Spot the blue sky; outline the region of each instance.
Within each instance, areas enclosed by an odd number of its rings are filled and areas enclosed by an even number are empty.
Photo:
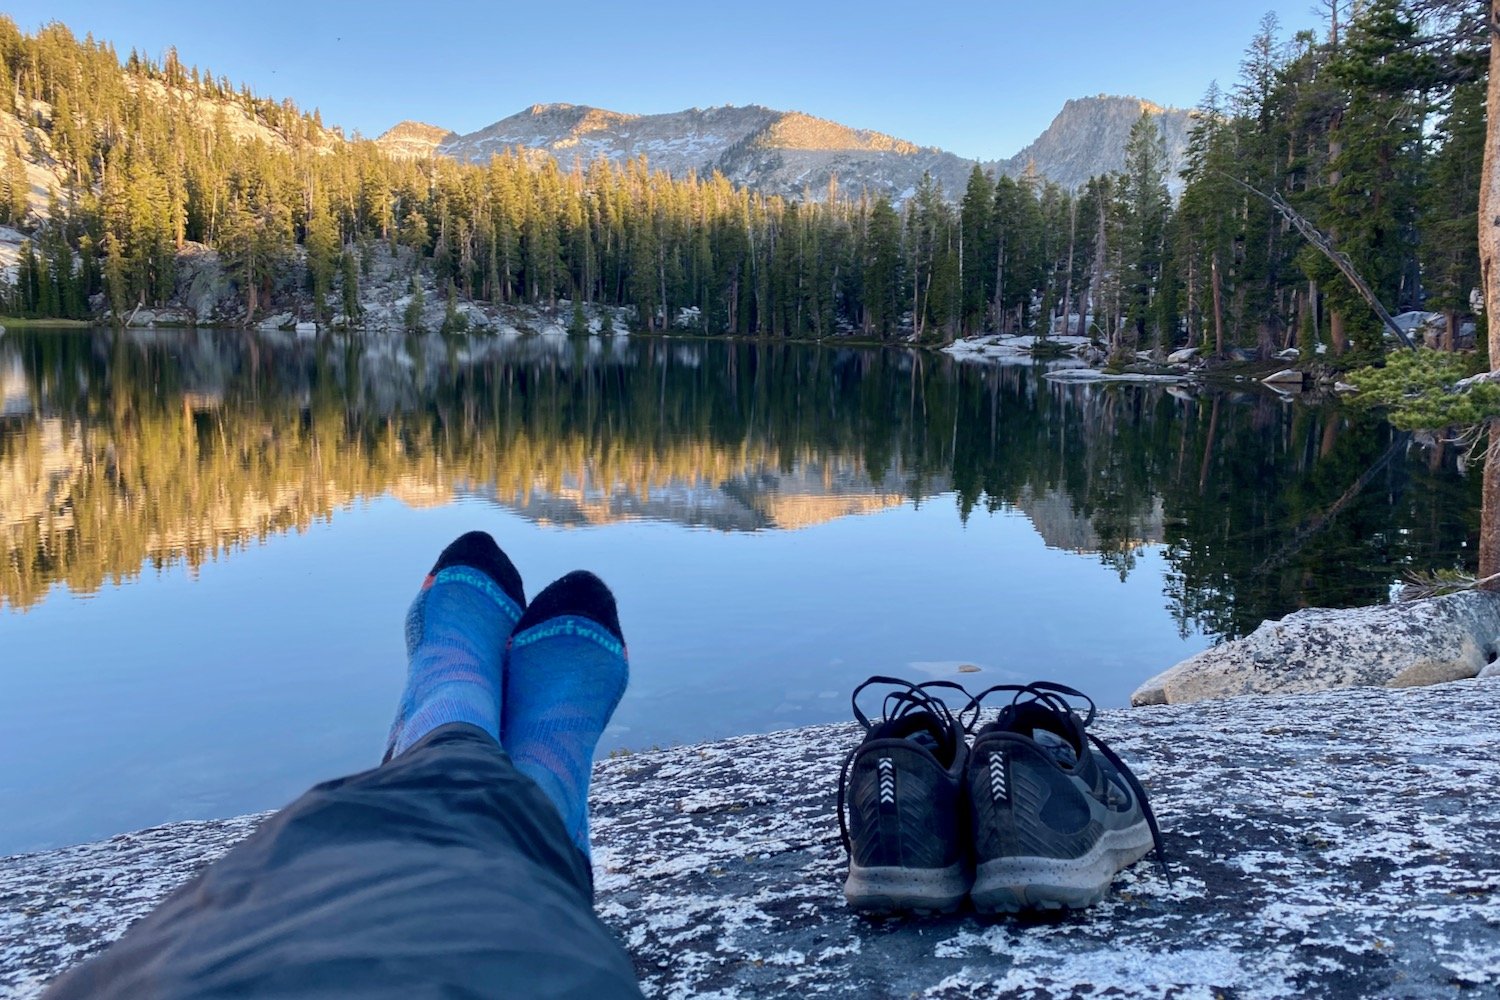
[[[373,136],[400,119],[415,118],[466,133],[535,103],[563,101],[639,113],[750,102],[800,111],[983,159],[1011,155],[1042,131],[1067,98],[1101,93],[1130,94],[1170,105],[1193,106],[1213,78],[1231,86],[1244,50],[1265,12],[1275,10],[1287,35],[1316,23],[1312,0],[1107,2],[1080,0],[838,4],[776,0],[730,4],[706,2],[604,3],[590,0],[466,3],[444,0],[410,3],[263,0],[245,5],[167,0],[46,0],[2,5],[25,31],[54,19],[113,42],[122,55],[133,47],[155,56],[175,44],[184,61],[249,84],[259,93],[322,109],[325,121]]]

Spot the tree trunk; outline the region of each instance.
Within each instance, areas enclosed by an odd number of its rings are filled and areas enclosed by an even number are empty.
[[[1341,311],[1331,309],[1329,313],[1329,353],[1336,355],[1343,354],[1347,347],[1347,337],[1345,332],[1344,317]]]
[[[1064,291],[1062,299],[1063,309],[1063,336],[1072,334],[1070,316],[1073,273],[1077,225],[1077,203],[1075,199],[1070,202],[1070,223],[1069,246]]]
[[[1224,337],[1222,295],[1217,251],[1211,258],[1211,280],[1213,303],[1215,339],[1215,356],[1223,357],[1225,348]]]
[[[1003,234],[998,242],[996,259],[995,288],[993,304],[993,313],[996,321],[1000,327],[998,332],[1002,334],[1006,333],[1006,318],[1003,306],[1004,272],[1005,242]]]
[[[1186,285],[1187,300],[1185,314],[1187,346],[1191,347],[1199,345],[1200,339],[1197,335],[1194,327],[1195,319],[1195,311],[1197,307],[1196,296],[1196,255],[1188,254],[1188,271]]]
[[[1314,337],[1314,345],[1321,341],[1321,324],[1319,292],[1316,281],[1309,281],[1308,292],[1308,299],[1311,311],[1311,327]]]
[[[1483,474],[1478,576],[1482,580],[1494,577],[1500,570],[1500,419],[1491,419],[1487,431],[1489,438]],[[1484,585],[1484,589],[1500,590],[1500,580],[1494,580]]]
[[[1492,371],[1500,371],[1500,322],[1496,319],[1500,310],[1500,287],[1497,283],[1496,266],[1500,256],[1500,0],[1491,0],[1488,24],[1489,48],[1489,76],[1487,88],[1487,120],[1478,213],[1478,243],[1481,277],[1488,331],[1489,358]]]

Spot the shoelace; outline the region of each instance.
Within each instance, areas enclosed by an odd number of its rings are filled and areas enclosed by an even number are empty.
[[[967,690],[957,683],[941,680],[913,683],[902,679],[884,676],[872,676],[855,688],[851,696],[851,704],[854,716],[867,734],[876,726],[859,706],[859,695],[868,687],[878,684],[889,685],[897,689],[886,694],[882,701],[880,722],[886,722],[923,712],[931,714],[942,724],[945,732],[951,733],[955,725],[961,726],[945,702],[929,693],[929,688],[949,688],[969,697]],[[852,856],[852,845],[846,812],[846,787],[848,770],[864,741],[862,740],[845,755],[841,767],[837,797],[837,807],[842,843],[847,853]]]
[[[1159,866],[1169,886],[1174,885],[1159,826],[1143,785],[1128,766],[1102,739],[1087,731],[1097,714],[1096,704],[1089,696],[1071,687],[1053,682],[1040,681],[1027,684],[1007,684],[995,685],[973,696],[957,716],[967,731],[977,726],[982,703],[987,696],[1001,692],[1013,692],[1011,704],[1001,709],[997,720],[1002,723],[1015,714],[1018,705],[1035,703],[1061,717],[1076,723],[1078,733],[1097,749],[1113,766],[1139,802],[1153,839],[1154,852]],[[1081,720],[1069,699],[1079,699],[1087,704],[1087,714]],[[973,722],[963,721],[972,709]]]

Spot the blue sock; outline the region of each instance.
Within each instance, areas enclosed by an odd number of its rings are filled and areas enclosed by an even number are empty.
[[[594,750],[628,683],[627,656],[611,593],[596,576],[575,571],[551,585],[534,599],[510,640],[505,676],[502,741],[516,768],[535,782],[559,810],[570,837],[586,857],[590,855],[587,800]]]
[[[504,646],[523,609],[524,597],[519,576],[488,535],[474,531],[457,540],[445,550],[413,602],[406,619],[408,677],[387,742],[385,760],[390,760],[442,725],[461,722],[477,726],[499,741],[502,687],[501,665]]]

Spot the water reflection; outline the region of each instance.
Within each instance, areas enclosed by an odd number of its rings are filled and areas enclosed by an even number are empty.
[[[0,604],[26,610],[61,583],[78,594],[180,561],[191,565],[326,518],[362,499],[390,494],[412,507],[486,498],[538,523],[582,526],[647,518],[728,532],[795,529],[953,492],[961,519],[978,509],[1023,511],[1050,547],[1096,554],[1125,578],[1145,546],[1163,545],[1168,565],[1166,603],[1182,629],[1234,636],[1300,606],[1353,604],[1381,599],[1404,568],[1472,567],[1478,518],[1478,476],[1461,477],[1444,445],[1418,448],[1379,421],[1331,407],[1292,406],[1260,392],[1198,396],[1179,390],[1053,384],[1026,368],[981,369],[908,352],[648,340],[395,341],[303,340],[226,332],[100,332],[11,331],[0,340]]]

